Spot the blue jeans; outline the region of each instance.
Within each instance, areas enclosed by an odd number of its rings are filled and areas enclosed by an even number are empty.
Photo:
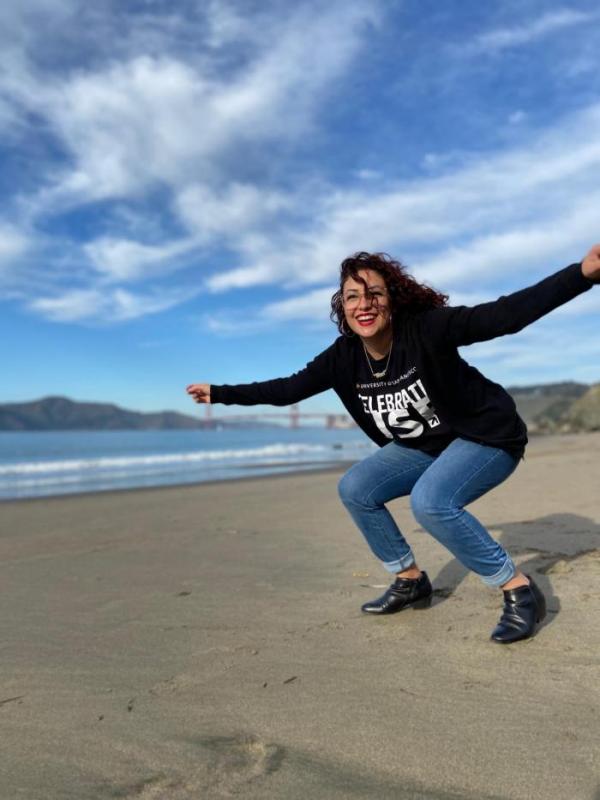
[[[510,557],[475,517],[465,510],[464,506],[472,502],[505,480],[517,467],[518,459],[501,449],[457,438],[437,457],[392,441],[370,456],[352,466],[339,483],[340,497],[375,555],[387,570],[394,573],[401,572],[416,562],[410,547],[384,504],[392,499],[410,495],[411,507],[416,520],[457,558],[465,566],[480,576],[484,583],[490,586],[501,586],[514,576],[516,569]]]

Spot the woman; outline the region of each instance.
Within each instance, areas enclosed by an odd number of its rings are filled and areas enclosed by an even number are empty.
[[[516,332],[590,288],[600,277],[600,245],[595,245],[580,263],[573,264],[528,288],[475,307],[447,307],[447,296],[417,282],[402,265],[383,254],[358,253],[341,263],[340,288],[333,296],[331,316],[342,335],[302,370],[287,378],[235,386],[198,383],[186,388],[197,403],[289,405],[333,387],[354,420],[381,449],[351,467],[339,483],[339,495],[373,552],[396,578],[384,595],[362,606],[362,611],[373,614],[395,613],[407,607],[423,607],[431,604],[432,587],[426,572],[418,567],[409,545],[385,506],[389,500],[409,495],[415,519],[487,585],[503,589],[504,603],[502,614],[490,637],[496,642],[509,643],[532,636],[546,612],[545,598],[531,577],[519,571],[508,554],[464,507],[506,479],[516,468],[527,444],[527,429],[508,393],[463,361],[456,348]]]

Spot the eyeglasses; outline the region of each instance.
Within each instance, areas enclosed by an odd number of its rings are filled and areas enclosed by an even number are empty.
[[[371,301],[374,305],[378,305],[379,302],[387,298],[388,296],[387,290],[383,288],[373,288],[373,289],[364,293],[360,293],[357,291],[350,291],[342,298],[344,306],[348,308],[354,308],[360,305],[363,298]]]

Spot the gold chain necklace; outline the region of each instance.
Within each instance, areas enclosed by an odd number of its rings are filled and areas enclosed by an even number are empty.
[[[382,371],[378,372],[374,372],[371,363],[370,357],[365,344],[362,340],[363,347],[371,373],[374,378],[381,378],[385,376],[390,362],[391,355],[393,344],[393,340],[392,340],[385,367]]]

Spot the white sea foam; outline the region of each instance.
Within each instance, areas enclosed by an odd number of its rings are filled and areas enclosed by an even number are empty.
[[[279,443],[256,448],[185,452],[136,456],[103,457],[56,460],[52,461],[34,461],[0,465],[0,476],[6,477],[15,476],[97,472],[123,470],[128,472],[146,468],[181,465],[208,462],[228,462],[234,460],[241,460],[259,463],[265,460],[276,460],[280,463],[297,463],[307,456],[319,457],[329,453],[333,457],[336,450],[346,449],[347,445],[328,446],[296,443],[292,444]]]

